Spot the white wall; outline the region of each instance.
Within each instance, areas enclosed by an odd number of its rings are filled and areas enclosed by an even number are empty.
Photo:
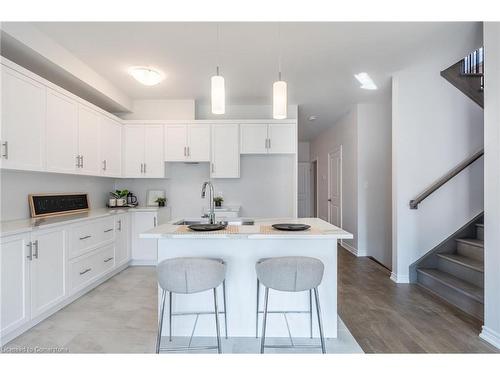
[[[132,103],[132,113],[116,114],[126,120],[191,120],[195,118],[195,100],[134,100]]]
[[[343,228],[349,232],[354,234],[354,240],[345,240],[346,243],[355,249],[357,248],[357,165],[357,112],[355,107],[340,119],[329,129],[325,131],[312,141],[310,151],[311,161],[317,160],[318,176],[318,217],[324,220],[328,221],[328,154],[336,149],[342,145],[343,170],[342,179],[342,212]]]
[[[399,282],[409,282],[409,266],[483,210],[483,160],[478,161],[425,200],[417,210],[409,210],[409,201],[456,165],[483,147],[483,110],[440,76],[440,72],[459,60],[465,55],[481,45],[482,34],[472,35],[455,35],[452,40],[443,40],[441,48],[433,49],[428,57],[393,75],[392,103],[393,161],[393,280]]]
[[[357,126],[358,130],[357,158],[358,174],[357,180],[358,184],[358,234],[357,255],[371,256],[389,268],[392,268],[392,241],[391,178],[391,98],[390,93],[379,98],[373,103],[358,104]]]
[[[298,162],[309,162],[310,160],[310,142],[298,142]]]
[[[500,295],[498,286],[500,285],[500,166],[500,72],[500,23],[486,22],[484,26],[484,43],[487,59],[485,65],[485,108],[484,112],[485,142],[485,213],[484,218],[485,228],[485,283],[484,287],[485,299],[484,324],[481,337],[500,349]]]
[[[28,201],[28,195],[31,193],[57,193],[80,192],[89,193],[89,201],[91,208],[100,208],[105,207],[109,192],[114,190],[114,179],[107,178],[59,174],[53,173],[0,170],[0,199],[2,204],[1,211],[1,220],[11,220],[22,219],[30,217]]]
[[[293,217],[293,172],[295,161],[294,155],[241,155],[241,179],[212,179],[216,195],[221,192],[224,198],[224,204],[241,205],[241,215],[254,218],[261,217]],[[146,200],[147,190],[154,189],[166,190],[168,204],[171,208],[173,218],[192,217],[199,217],[203,208],[208,206],[208,199],[201,199],[201,189],[203,182],[209,180],[209,163],[194,164],[178,163],[167,163],[168,173],[171,177],[167,179],[121,179],[116,181],[116,189],[126,188],[137,194],[140,204],[145,204]]]

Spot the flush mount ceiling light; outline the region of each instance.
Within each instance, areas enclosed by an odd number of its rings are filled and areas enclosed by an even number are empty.
[[[221,76],[219,70],[219,66],[217,66],[216,71],[216,75],[211,77],[211,101],[212,113],[217,115],[225,113],[225,82],[224,77]],[[219,44],[219,25],[217,25],[217,46],[216,44],[217,52],[217,57],[220,61]]]
[[[273,119],[287,119],[287,83],[281,79],[281,48],[279,48],[278,69],[278,81],[273,82]],[[281,46],[280,41],[280,34],[279,23],[278,25],[278,46]]]
[[[150,67],[136,66],[129,69],[129,74],[133,76],[137,81],[144,85],[148,86],[152,86],[156,85],[162,81],[166,77],[161,71]]]
[[[369,75],[365,72],[360,72],[362,73],[356,74],[354,76],[361,84],[360,88],[367,90],[375,90],[378,88],[377,87]]]

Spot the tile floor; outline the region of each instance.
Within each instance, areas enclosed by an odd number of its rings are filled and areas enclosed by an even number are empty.
[[[8,352],[20,348],[35,348],[39,351],[57,351],[75,353],[153,353],[155,349],[157,322],[157,287],[154,267],[129,267],[39,324],[4,346],[3,351]],[[339,320],[339,338],[327,340],[327,352],[332,353],[362,353],[363,351],[342,321]],[[251,338],[232,338],[228,340],[223,339],[223,352],[228,353],[257,353],[259,348],[259,340]],[[205,345],[206,338],[194,338],[192,345]],[[300,349],[301,352],[314,353],[319,349]],[[276,353],[277,349],[268,349],[268,353]],[[174,338],[174,342],[185,340],[185,338]],[[168,345],[163,339],[163,345]],[[300,352],[297,348],[294,353]]]

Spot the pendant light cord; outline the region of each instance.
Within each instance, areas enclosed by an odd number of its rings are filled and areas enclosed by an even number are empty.
[[[282,47],[280,42],[281,38],[281,32],[280,23],[278,22],[277,30],[277,34],[278,52],[278,80],[281,81],[281,76],[282,58]]]
[[[216,75],[219,76],[219,69],[221,57],[220,56],[220,26],[217,22],[216,33]]]

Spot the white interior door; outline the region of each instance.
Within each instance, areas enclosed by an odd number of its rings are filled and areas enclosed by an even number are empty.
[[[329,195],[328,200],[328,219],[330,223],[338,227],[342,227],[342,148],[341,146],[328,155],[328,191]]]
[[[178,125],[166,125],[164,131],[164,135],[165,161],[185,161],[187,157],[187,146],[188,142],[187,137],[187,126],[183,124]]]
[[[100,114],[89,108],[79,105],[78,138],[78,152],[81,157],[81,167],[77,170],[81,173],[95,176],[100,174],[101,169],[100,146]]]
[[[144,128],[144,164],[145,162],[144,170],[144,175],[147,177],[164,177],[164,173],[165,167],[164,168],[163,141],[163,125],[146,125]]]
[[[210,161],[210,151],[211,129],[210,124],[199,124],[195,125],[191,124],[188,127],[188,160],[191,161],[205,162]]]
[[[78,170],[76,157],[78,153],[78,104],[70,98],[53,90],[47,88],[46,109],[46,145],[47,167],[48,171],[64,173],[74,173]]]
[[[22,75],[2,65],[1,76],[1,120],[0,125],[2,149],[0,159],[1,168],[6,168],[43,171],[45,160],[45,92],[45,87],[41,84]]]
[[[311,213],[310,204],[311,200],[310,185],[310,169],[311,167],[309,162],[299,162],[298,165],[298,217],[311,217]]]

